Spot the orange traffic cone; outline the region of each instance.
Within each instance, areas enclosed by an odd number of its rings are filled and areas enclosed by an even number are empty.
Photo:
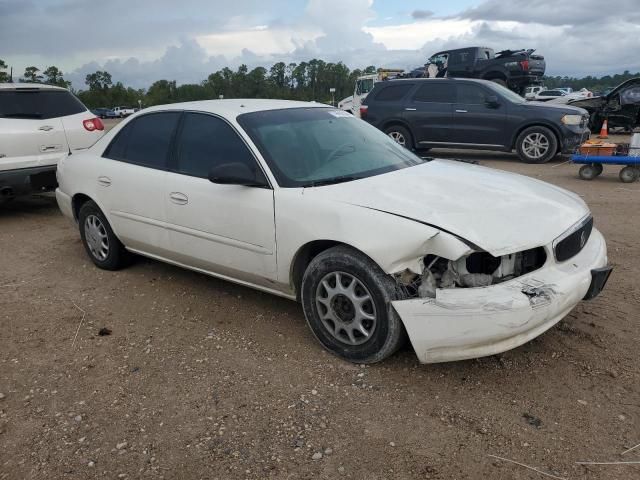
[[[598,137],[598,138],[603,139],[607,139],[608,137],[608,121],[609,120],[605,119],[602,125],[600,133]]]

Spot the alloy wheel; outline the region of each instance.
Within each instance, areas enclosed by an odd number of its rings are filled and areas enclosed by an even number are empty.
[[[362,282],[352,275],[344,272],[331,272],[323,277],[317,288],[315,301],[320,319],[328,333],[341,342],[351,346],[360,345],[368,341],[375,330],[377,323],[376,308],[370,292]]]
[[[85,220],[84,226],[85,240],[91,253],[98,261],[105,261],[109,254],[109,244],[107,231],[104,225],[98,216],[92,214],[87,216]]]
[[[549,150],[550,144],[549,140],[544,134],[540,133],[531,133],[525,137],[523,141],[522,148],[525,154],[530,158],[535,159],[539,159],[545,156]]]

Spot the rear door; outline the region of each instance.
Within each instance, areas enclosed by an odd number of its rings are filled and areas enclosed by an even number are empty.
[[[69,93],[64,91],[20,88],[22,89],[0,90],[0,170],[8,170],[56,165],[59,159],[68,153],[68,146],[62,121],[60,117],[60,101],[63,95]]]
[[[94,172],[99,204],[107,216],[116,234],[127,247],[149,254],[166,258],[169,241],[166,225],[165,195],[168,161],[174,137],[181,113],[180,111],[153,112],[136,118],[121,129],[105,151]]]
[[[506,105],[498,99],[499,105],[492,105],[488,104],[489,97],[496,97],[495,93],[481,85],[469,82],[455,82],[456,100],[453,110],[453,121],[455,126],[450,133],[450,138],[453,143],[474,146],[503,146],[507,141],[504,131],[506,116]]]
[[[405,104],[404,118],[411,127],[417,145],[438,144],[450,143],[453,118],[453,105],[455,92],[453,84],[450,80],[427,80],[419,83],[419,87],[414,93],[409,102]]]

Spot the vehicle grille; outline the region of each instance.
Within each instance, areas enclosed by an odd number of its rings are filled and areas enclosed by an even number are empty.
[[[579,225],[578,228],[565,237],[558,240],[554,243],[554,253],[556,260],[560,262],[568,260],[579,253],[587,243],[593,227],[593,219],[590,215],[586,220]]]

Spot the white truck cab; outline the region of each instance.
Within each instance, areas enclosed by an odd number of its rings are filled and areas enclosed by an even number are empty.
[[[358,77],[355,84],[353,99],[351,108],[355,116],[360,117],[360,107],[363,101],[373,88],[375,83],[391,78],[403,73],[404,69],[379,69],[377,73],[365,75]]]
[[[126,117],[135,113],[135,109],[131,107],[123,106],[118,106],[113,108],[113,110],[116,115],[117,116],[121,118]]]

